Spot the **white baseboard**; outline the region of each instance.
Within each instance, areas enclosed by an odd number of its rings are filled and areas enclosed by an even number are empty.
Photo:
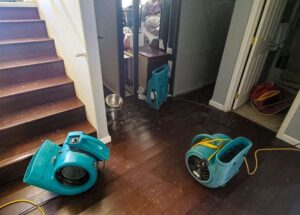
[[[101,138],[101,141],[106,144],[110,143],[111,141],[111,136],[109,135],[103,138]]]
[[[292,145],[300,144],[298,143],[300,142],[296,139],[291,137],[291,136],[284,134],[283,134],[279,132],[278,132],[276,136],[277,138],[282,140]],[[300,145],[295,146],[299,148],[300,148]]]
[[[227,109],[224,107],[225,106],[215,101],[211,100],[209,101],[209,105],[214,107],[225,112],[227,112]]]

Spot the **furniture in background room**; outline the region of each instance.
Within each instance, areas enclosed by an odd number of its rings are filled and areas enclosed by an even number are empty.
[[[168,64],[168,55],[167,53],[157,49],[154,49],[148,46],[142,46],[144,47],[139,47],[139,72],[138,76],[139,82],[139,87],[141,87],[144,89],[148,88],[147,87],[147,83],[151,76],[151,72],[162,65],[167,64]]]

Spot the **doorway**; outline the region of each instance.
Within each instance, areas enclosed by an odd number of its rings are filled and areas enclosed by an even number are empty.
[[[236,80],[237,86],[236,91],[229,92],[233,98],[230,109],[243,116],[255,122],[276,132],[280,129],[288,111],[294,100],[300,88],[300,67],[298,63],[298,55],[297,44],[300,43],[299,32],[299,15],[300,10],[299,1],[295,0],[277,0],[271,1],[265,0],[260,8],[260,16],[249,50],[243,54],[247,55],[247,60],[245,61],[241,78]],[[277,87],[272,90],[276,89],[281,96],[279,101],[273,96],[275,103],[265,104],[262,106],[257,104],[253,98],[258,86],[263,87],[268,82]],[[270,112],[265,111],[271,109],[271,105],[277,106],[278,110],[274,109]],[[266,99],[265,101],[271,101]]]
[[[174,68],[172,66],[176,60],[176,53],[178,29],[179,25],[180,11],[181,0],[143,0],[139,1],[135,0],[122,0],[122,26],[123,50],[119,50],[124,54],[124,61],[125,65],[124,72],[125,75],[124,84],[126,91],[131,95],[138,95],[138,98],[145,98],[148,83],[154,70],[163,65],[169,64],[169,78],[172,80],[174,72]],[[172,89],[172,81],[170,81],[169,84],[169,88]]]
[[[104,87],[106,94],[111,93],[118,94],[124,97],[135,95],[136,96],[140,94],[140,99],[145,95],[147,84],[151,76],[152,71],[161,66],[166,64],[170,64],[170,70],[169,77],[172,80],[173,69],[171,65],[175,63],[176,55],[177,38],[181,0],[113,0],[109,1],[103,0],[95,0],[95,5],[100,53]],[[170,88],[172,88],[172,81],[170,82]]]

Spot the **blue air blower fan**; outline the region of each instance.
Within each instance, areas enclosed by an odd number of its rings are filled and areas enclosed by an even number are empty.
[[[28,184],[36,186],[50,191],[57,194],[66,195],[73,195],[81,193],[87,190],[93,186],[97,180],[98,168],[98,161],[104,161],[109,159],[110,152],[106,145],[96,138],[86,135],[82,132],[70,132],[67,137],[64,143],[61,147],[51,141],[47,140],[42,144],[31,160],[24,177],[23,181]]]
[[[206,187],[215,188],[223,186],[238,172],[243,162],[243,158],[245,157],[252,145],[252,142],[248,139],[243,137],[239,137],[233,140],[226,135],[222,134],[207,135],[209,134],[201,134],[194,137],[192,141],[192,145],[191,149],[187,152],[185,158],[187,167],[190,174],[199,182]]]
[[[148,81],[146,97],[146,100],[149,106],[150,107],[154,109],[159,110],[160,106],[165,102],[167,101],[168,89],[168,77],[169,67],[168,65],[164,65],[152,71],[152,76],[150,80]]]

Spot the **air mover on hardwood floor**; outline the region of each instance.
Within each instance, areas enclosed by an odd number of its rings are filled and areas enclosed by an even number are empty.
[[[237,138],[233,140],[226,135],[220,134],[209,135],[205,134],[201,134],[194,137],[192,141],[192,147],[186,154],[186,164],[188,169],[190,173],[197,181],[206,186],[212,188],[223,186],[237,173],[239,169],[243,162],[243,159],[251,147],[253,145],[249,139],[242,137]]]
[[[205,134],[201,134],[193,137],[191,149],[187,151],[185,158],[187,168],[189,172],[193,177],[196,180],[203,185],[210,188],[215,188],[225,186],[228,181],[237,174],[244,160],[248,175],[254,175],[258,169],[258,153],[264,151],[300,151],[298,148],[264,148],[256,149],[254,153],[255,163],[254,169],[251,172],[249,166],[246,156],[253,144],[250,140],[244,137],[240,137],[233,139],[226,135],[222,134],[217,134],[211,135]]]
[[[81,193],[91,188],[96,182],[98,174],[98,161],[104,161],[109,159],[110,152],[106,145],[96,138],[86,135],[82,132],[70,132],[67,137],[64,143],[61,147],[47,139],[37,151],[31,160],[24,177],[23,181],[28,184],[36,186],[50,191],[57,194],[66,195],[73,195]]]
[[[152,76],[148,83],[147,87],[147,91],[146,100],[148,104],[148,106],[154,109],[159,110],[160,106],[165,102],[167,101],[168,91],[168,78],[169,66],[167,65],[163,65],[152,72]]]

